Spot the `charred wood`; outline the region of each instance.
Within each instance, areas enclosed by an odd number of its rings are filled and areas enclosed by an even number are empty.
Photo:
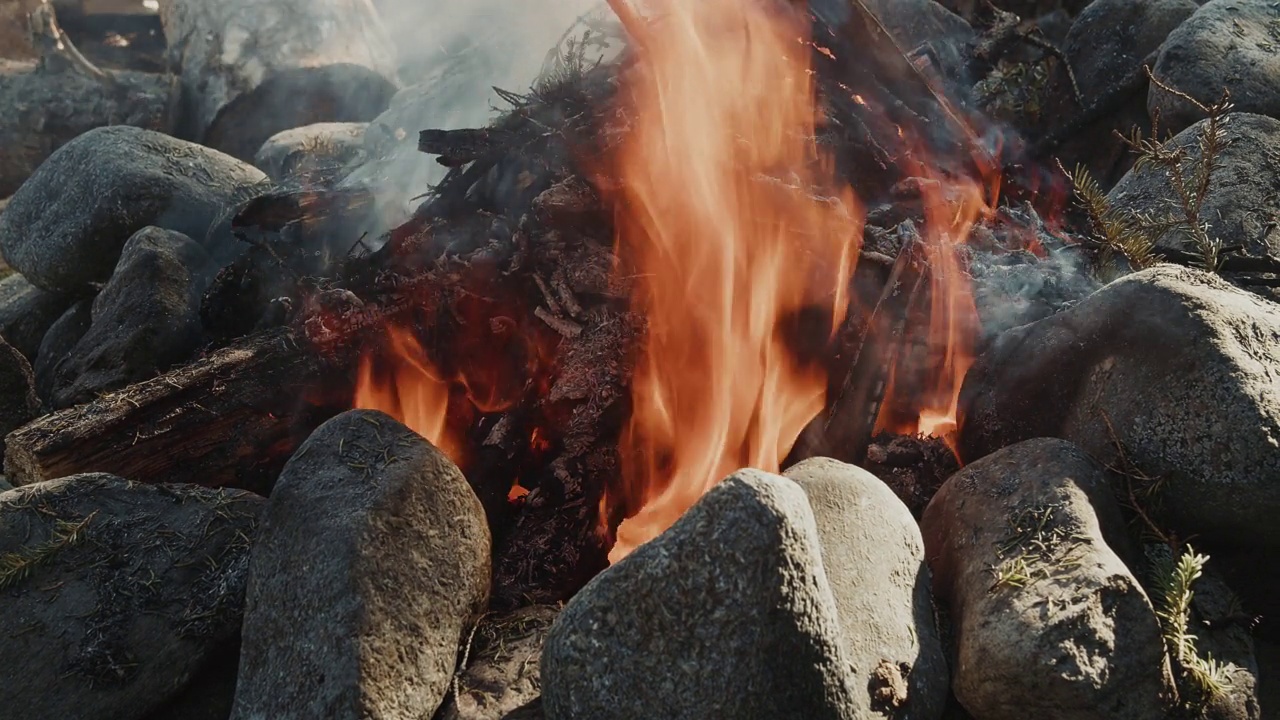
[[[861,0],[809,0],[808,7],[813,20],[814,65],[826,97],[836,110],[835,122],[852,128],[863,127],[896,157],[911,154],[911,148],[903,145],[899,130],[912,142],[920,143],[933,161],[958,173],[979,177],[983,166],[994,166],[971,138],[971,132],[951,103],[910,60],[882,24]]]
[[[210,486],[237,486],[264,492],[295,448],[324,417],[324,402],[318,398],[314,405],[306,399],[308,392],[325,386],[326,370],[318,357],[289,330],[281,329],[251,337],[186,366],[81,405],[44,416],[10,434],[6,440],[5,471],[12,484],[23,485],[83,472],[108,472],[140,482],[192,483]]]
[[[504,154],[514,138],[511,132],[498,129],[480,129],[438,130],[429,129],[420,131],[418,148],[420,152],[437,155],[437,162],[447,167],[455,167],[466,164],[482,157],[498,157]]]
[[[790,465],[810,457],[826,456],[857,464],[862,463],[871,440],[903,339],[901,320],[915,304],[925,285],[926,269],[916,237],[906,237],[896,259],[864,253],[852,283],[852,299],[831,360],[827,407],[802,432],[785,464]],[[875,295],[866,298],[866,292],[879,290]]]

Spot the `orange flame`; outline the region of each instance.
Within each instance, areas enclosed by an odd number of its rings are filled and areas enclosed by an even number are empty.
[[[977,313],[970,287],[959,259],[959,246],[965,242],[973,225],[986,209],[981,186],[976,183],[933,184],[924,191],[926,222],[926,256],[930,265],[931,302],[929,346],[941,350],[942,356],[937,371],[923,396],[917,430],[921,434],[943,438],[956,451],[955,432],[958,428],[958,406],[962,382],[974,359]]]
[[[382,381],[375,377],[371,358],[366,354],[360,361],[353,406],[358,409],[379,410],[400,421],[437,447],[456,463],[461,463],[464,446],[463,440],[450,430],[447,423],[450,395],[450,385],[430,362],[425,351],[411,333],[402,329],[393,327],[388,329],[389,348],[393,363],[392,375]]]
[[[610,559],[614,562],[664,530],[721,478],[744,465],[776,471],[802,429],[824,406],[826,379],[823,370],[800,366],[783,340],[784,327],[803,307],[824,306],[831,312],[834,331],[847,305],[846,286],[861,240],[862,212],[851,191],[830,192],[831,168],[814,144],[816,108],[803,18],[742,0],[661,0],[650,4],[663,16],[658,26],[642,24],[624,0],[609,0],[634,35],[643,61],[624,78],[623,95],[631,101],[632,131],[612,159],[612,173],[623,180],[615,189],[619,251],[637,264],[639,275],[633,302],[649,320],[648,344],[633,381],[631,418],[622,438],[624,495],[635,514],[622,522]]]

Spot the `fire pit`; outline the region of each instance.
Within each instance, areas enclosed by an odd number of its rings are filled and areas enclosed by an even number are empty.
[[[0,172],[15,192],[0,212],[0,250],[15,272],[0,283],[5,492],[0,492],[0,583],[18,663],[0,677],[0,699],[26,717],[412,718],[889,717],[1265,717],[1273,671],[1273,514],[1280,506],[1277,261],[1270,225],[1280,124],[1270,106],[1225,74],[1177,72],[1163,54],[1213,39],[1221,12],[1244,13],[1244,44],[1276,11],[1236,0],[1158,13],[1125,0],[1049,8],[819,0],[611,0],[597,8],[563,6],[524,28],[552,48],[536,73],[501,52],[500,28],[526,9],[484,2],[435,26],[439,44],[387,29],[415,18],[393,2],[160,0],[157,9],[15,4],[0,20],[30,44],[0,71],[0,92],[33,97],[0,134],[36,133]],[[1128,12],[1143,19],[1138,41],[1105,35],[1119,82],[1102,80],[1082,34]],[[1177,136],[1161,134],[1164,109],[1176,107]],[[77,120],[22,129],[35,116]],[[476,94],[495,79],[528,84]]]

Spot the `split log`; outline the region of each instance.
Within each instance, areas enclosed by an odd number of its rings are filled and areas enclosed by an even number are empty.
[[[118,124],[131,125],[163,132],[167,131],[170,81],[161,75],[133,72],[112,73],[113,82],[107,83],[71,68],[59,71],[32,61],[0,60],[0,149],[0,196],[10,196],[47,157],[64,144],[92,128]]]
[[[267,138],[280,131],[320,122],[368,122],[385,109],[395,91],[397,75],[393,45],[369,0],[169,0],[161,5],[161,18],[173,67],[181,68],[181,96],[177,117],[179,135],[250,162]]]
[[[313,405],[303,396],[328,384],[320,358],[284,328],[254,335],[185,367],[75,407],[44,416],[12,432],[6,439],[5,476],[15,485],[24,485],[83,472],[107,472],[140,482],[194,483],[209,486],[235,486],[262,492],[310,430],[325,419],[325,413],[345,409],[336,403],[328,406],[318,397]]]
[[[890,369],[897,363],[902,339],[902,324],[909,308],[917,303],[924,287],[927,269],[922,261],[919,242],[907,229],[896,260],[863,251],[850,286],[852,299],[829,366],[828,405],[803,430],[783,466],[789,466],[811,457],[830,457],[854,464],[862,464],[871,441],[890,378]]]

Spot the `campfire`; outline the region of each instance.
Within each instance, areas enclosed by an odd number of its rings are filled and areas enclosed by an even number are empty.
[[[454,718],[829,717],[1068,717],[1210,715],[1257,717],[1271,638],[1267,517],[1280,506],[1272,345],[1280,330],[1272,298],[1280,255],[1225,237],[1245,171],[1280,122],[1177,83],[1159,55],[1136,57],[1121,83],[1099,88],[1080,38],[1016,8],[910,3],[916,10],[861,0],[609,0],[597,8],[556,7],[567,24],[527,86],[493,88],[488,124],[451,124],[502,60],[499,40],[430,43],[394,31],[407,9],[365,0],[171,1],[129,9],[0,1],[0,21],[27,43],[0,67],[0,92],[61,93],[82,115],[37,102],[49,129],[0,166],[0,250],[15,272],[0,284],[0,350],[10,391],[0,503],[0,589],[27,625],[10,627],[34,680],[4,679],[0,696],[29,717],[421,717]],[[1110,0],[1057,11],[1086,30]],[[477,4],[476,32],[518,10]],[[1220,2],[1213,0],[1158,42],[1175,43]],[[1170,140],[1139,90],[1181,124]],[[62,621],[77,640],[55,648],[47,628]]]

